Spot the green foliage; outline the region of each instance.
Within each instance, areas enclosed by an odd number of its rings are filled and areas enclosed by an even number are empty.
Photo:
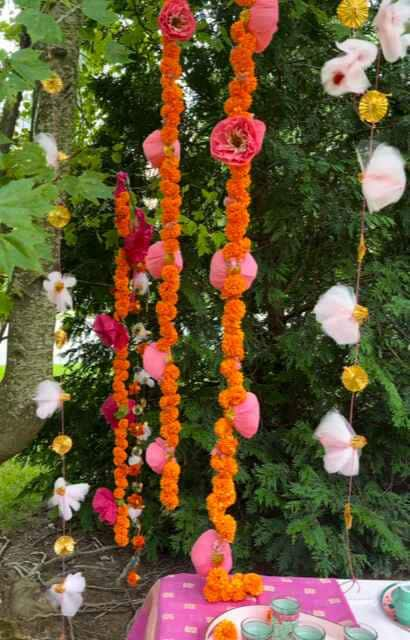
[[[39,507],[44,498],[43,493],[29,489],[30,484],[46,471],[44,467],[37,465],[24,464],[17,458],[0,465],[0,532],[8,532],[13,530],[27,520]]]
[[[56,22],[53,17],[33,8],[25,9],[17,16],[16,23],[19,24],[25,25],[33,43],[40,41],[44,43],[61,43],[63,39],[62,31]]]

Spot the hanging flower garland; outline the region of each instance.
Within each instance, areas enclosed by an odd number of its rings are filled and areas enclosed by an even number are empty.
[[[152,378],[159,380],[162,396],[160,400],[160,414],[161,438],[149,448],[147,460],[161,476],[161,502],[168,511],[174,511],[179,503],[179,484],[180,468],[175,455],[181,427],[179,419],[180,396],[178,392],[179,369],[173,361],[172,349],[178,341],[178,334],[175,326],[181,272],[183,264],[179,240],[181,229],[179,221],[182,201],[180,185],[180,153],[179,128],[184,107],[184,93],[178,82],[182,75],[180,43],[191,39],[196,29],[196,22],[187,0],[165,0],[159,19],[159,24],[162,34],[163,53],[160,66],[163,105],[161,110],[162,129],[152,133],[144,142],[144,152],[147,159],[160,172],[161,210],[161,240],[151,247],[146,258],[147,268],[151,275],[162,280],[159,289],[160,299],[156,307],[161,339],[146,348],[144,352],[144,368]]]
[[[128,175],[121,171],[117,177],[117,186],[115,194],[115,221],[118,234],[123,242],[117,253],[114,280],[114,315],[100,314],[94,322],[93,329],[103,343],[114,350],[112,395],[107,398],[100,411],[114,432],[115,445],[113,449],[115,490],[111,492],[107,487],[98,489],[93,499],[93,507],[102,521],[113,526],[117,546],[124,547],[131,543],[134,550],[134,556],[128,567],[128,584],[133,587],[139,582],[138,567],[145,541],[141,533],[141,524],[140,520],[144,505],[142,494],[143,484],[136,482],[142,467],[143,444],[149,437],[151,432],[147,424],[140,420],[145,407],[145,399],[134,400],[141,390],[141,384],[137,377],[130,385],[130,343],[135,333],[135,340],[139,345],[148,334],[140,323],[130,335],[126,322],[129,315],[140,312],[140,303],[137,297],[148,291],[148,280],[145,272],[144,261],[152,236],[152,227],[147,224],[142,209],[132,212],[130,194],[126,187]],[[130,441],[133,437],[136,441],[129,454]]]
[[[263,122],[255,118],[251,112],[252,96],[257,87],[254,54],[263,51],[268,45],[277,29],[279,13],[277,0],[267,3],[260,0],[236,0],[236,4],[244,9],[239,19],[232,25],[231,34],[234,45],[230,58],[235,77],[229,84],[229,96],[225,104],[226,118],[216,125],[211,135],[210,148],[212,157],[228,166],[230,174],[227,184],[226,211],[227,222],[225,231],[228,244],[214,255],[211,262],[210,283],[219,290],[224,301],[221,373],[225,379],[227,387],[219,395],[219,403],[225,415],[215,423],[216,445],[211,455],[211,466],[214,472],[212,491],[207,499],[208,514],[214,528],[202,534],[193,547],[191,557],[197,572],[207,577],[204,594],[208,601],[241,601],[248,595],[257,596],[263,591],[262,579],[254,574],[228,576],[232,566],[231,544],[235,539],[237,523],[227,510],[236,503],[235,477],[239,469],[235,456],[239,444],[235,432],[246,438],[254,437],[259,427],[259,403],[255,395],[246,390],[241,369],[245,355],[242,322],[247,310],[242,298],[246,290],[250,288],[257,274],[257,264],[250,252],[251,243],[248,237],[250,195],[252,159],[261,151],[266,128]]]
[[[377,144],[375,140],[377,125],[387,114],[389,105],[387,95],[379,90],[381,75],[381,52],[388,62],[394,62],[404,55],[409,42],[405,35],[405,26],[410,17],[410,11],[404,11],[400,2],[394,3],[390,0],[382,0],[374,24],[380,40],[381,51],[374,44],[359,38],[351,38],[336,45],[344,54],[327,62],[322,69],[322,83],[326,92],[334,97],[351,93],[361,97],[357,101],[357,111],[361,120],[370,127],[369,141],[364,152],[358,154],[362,172],[360,177],[363,197],[360,219],[360,235],[357,256],[356,285],[354,289],[339,284],[334,286],[320,298],[314,310],[317,321],[321,324],[323,331],[341,345],[355,345],[354,364],[343,369],[342,384],[351,394],[348,420],[335,410],[328,412],[315,431],[315,436],[325,449],[324,466],[328,473],[337,473],[349,477],[347,498],[344,508],[344,516],[349,569],[353,580],[355,576],[350,546],[350,531],[353,525],[352,495],[353,489],[353,478],[359,474],[361,453],[367,442],[366,438],[355,433],[353,423],[357,395],[369,385],[369,376],[361,364],[361,327],[368,318],[368,309],[360,304],[363,264],[367,252],[366,237],[366,224],[367,216],[397,202],[403,195],[406,183],[403,159],[397,149],[385,144]],[[336,13],[343,25],[357,30],[366,23],[369,13],[369,0],[342,0]],[[374,89],[369,89],[370,83],[365,71],[376,62],[376,80]]]

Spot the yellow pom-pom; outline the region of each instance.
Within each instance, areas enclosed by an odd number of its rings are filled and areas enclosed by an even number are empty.
[[[342,0],[337,9],[337,15],[341,23],[345,26],[352,29],[357,29],[364,25],[368,18],[369,10],[369,5],[368,0]]]
[[[385,117],[388,111],[389,103],[387,96],[383,93],[376,90],[372,90],[365,93],[362,97],[359,103],[359,113],[361,120],[371,123],[377,123]]]
[[[62,329],[60,329],[56,331],[54,335],[56,347],[60,349],[68,342],[68,336],[67,332]]]
[[[47,79],[41,82],[43,90],[49,94],[54,95],[60,93],[64,87],[63,82],[61,78],[58,74],[54,74],[54,75]]]
[[[51,448],[57,455],[63,456],[67,454],[72,449],[73,443],[72,439],[66,435],[58,435],[53,441]]]
[[[66,557],[73,554],[75,547],[75,540],[70,536],[60,536],[56,541],[54,545],[54,550],[57,556]]]
[[[369,314],[368,309],[365,307],[360,305],[356,305],[353,312],[353,316],[354,318],[360,325],[364,323],[368,320]]]
[[[55,228],[60,229],[64,228],[71,220],[71,215],[70,211],[66,207],[62,205],[58,205],[49,212],[48,216],[48,220],[49,224]]]
[[[369,382],[368,375],[364,369],[358,365],[351,365],[353,366],[345,367],[342,376],[342,381],[345,388],[353,393],[357,393],[362,391],[368,386]]]

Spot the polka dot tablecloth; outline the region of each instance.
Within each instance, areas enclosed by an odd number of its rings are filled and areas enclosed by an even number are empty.
[[[138,611],[128,636],[128,640],[203,640],[207,626],[214,617],[225,611],[238,606],[252,603],[269,605],[274,597],[292,596],[299,600],[303,612],[341,624],[355,620],[349,605],[336,579],[294,578],[264,577],[264,592],[259,598],[249,598],[241,603],[230,603],[210,604],[205,601],[202,594],[204,580],[197,575],[185,574],[169,575],[158,581],[151,591],[143,607]]]

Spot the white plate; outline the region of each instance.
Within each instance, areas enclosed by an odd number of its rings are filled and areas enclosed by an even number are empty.
[[[212,620],[207,629],[204,640],[213,640],[212,634],[217,624],[224,620],[228,620],[234,623],[240,635],[240,626],[242,621],[247,618],[256,618],[267,619],[267,616],[271,609],[269,606],[259,605],[246,606],[235,608],[220,615]],[[307,624],[312,623],[320,624],[326,631],[326,640],[343,640],[343,627],[329,621],[306,614],[302,613],[299,618],[300,622]]]

